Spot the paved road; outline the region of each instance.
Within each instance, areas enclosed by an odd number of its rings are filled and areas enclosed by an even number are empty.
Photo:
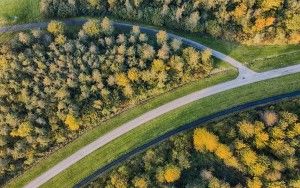
[[[82,148],[47,171],[35,179],[25,186],[27,188],[33,188],[38,187],[52,178],[75,163],[94,151],[110,142],[115,139],[143,124],[160,116],[175,109],[187,104],[206,97],[228,90],[260,81],[266,80],[286,75],[300,72],[300,65],[296,65],[290,67],[274,70],[262,73],[258,73],[248,77],[244,79],[240,77],[234,80],[213,86],[190,94],[161,106],[146,113],[124,124],[99,138],[98,139]]]
[[[300,72],[300,65],[297,65],[284,68],[261,73],[257,73],[249,69],[230,57],[213,50],[213,55],[222,60],[227,62],[236,67],[239,71],[239,77],[234,80],[223,83],[198,91],[185,96],[170,102],[146,113],[126,123],[106,134],[89,144],[85,146],[67,158],[62,161],[30,182],[24,187],[29,188],[35,188],[40,186],[58,174],[86,156],[101,147],[113,140],[130,131],[139,126],[164,114],[187,104],[206,97],[228,90],[253,83],[278,77]],[[42,28],[46,27],[47,23],[38,23],[36,24],[29,24],[7,28],[0,28],[0,33],[11,31],[18,31],[35,28]],[[202,49],[207,47],[193,41],[172,34],[168,34],[172,38],[177,38],[182,40],[184,44],[190,45],[197,49]],[[132,25],[114,22],[114,25],[122,30],[133,26]],[[142,32],[146,32],[152,34],[156,34],[157,30],[151,28],[141,27]],[[85,20],[67,20],[65,24],[82,24]]]
[[[203,125],[206,123],[211,122],[230,115],[243,111],[275,103],[284,100],[294,98],[300,96],[300,90],[295,92],[289,93],[270,97],[252,102],[250,102],[240,105],[218,112],[198,119],[190,123],[183,125],[164,134],[160,136],[155,138],[147,143],[132,150],[109,163],[102,167],[101,167],[90,175],[86,177],[74,186],[74,188],[79,188],[87,186],[90,183],[95,180],[102,175],[103,175],[108,171],[119,165],[124,162],[130,159],[136,155],[144,151],[173,136],[188,130],[190,130]]]

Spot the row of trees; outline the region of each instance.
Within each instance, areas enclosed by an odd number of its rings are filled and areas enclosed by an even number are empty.
[[[101,20],[91,20],[85,23],[76,37],[72,38],[65,33],[65,25],[59,22],[53,21],[48,25],[47,31],[33,31],[29,33],[19,33],[15,39],[8,45],[2,45],[0,50],[0,166],[1,182],[15,175],[38,158],[43,156],[49,151],[75,137],[79,130],[83,130],[91,125],[99,124],[101,120],[109,117],[121,110],[125,103],[132,101],[136,102],[178,86],[187,82],[208,76],[213,68],[211,54],[208,50],[200,52],[192,48],[183,48],[179,40],[170,40],[166,32],[161,31],[152,37],[140,32],[139,27],[134,27],[130,33],[121,33],[115,32],[109,19],[105,18]]]
[[[84,15],[97,16],[110,15],[121,19],[138,21],[159,26],[165,26],[191,32],[204,32],[209,34],[214,37],[219,37],[229,40],[241,42],[249,44],[281,44],[288,43],[299,44],[300,40],[300,6],[298,0],[254,0],[250,1],[244,0],[226,0],[222,1],[208,0],[193,0],[189,1],[175,0],[70,0],[41,0],[41,11],[44,16],[52,18],[57,17],[61,18]]]
[[[174,137],[154,147],[135,157],[116,169],[92,182],[88,187],[98,187],[99,185],[103,187],[135,187],[139,188],[156,187],[222,187],[226,188],[235,187],[242,187],[257,188],[266,187],[271,188],[278,187],[282,188],[286,187],[297,188],[300,184],[299,175],[300,163],[299,159],[300,151],[300,123],[297,115],[286,111],[281,111],[275,112],[273,106],[262,112],[254,111],[248,112],[203,126],[194,130],[193,133],[189,132]],[[284,105],[284,110],[290,106],[298,108],[300,100],[295,104],[295,100]],[[279,109],[283,107],[278,105],[275,108]]]

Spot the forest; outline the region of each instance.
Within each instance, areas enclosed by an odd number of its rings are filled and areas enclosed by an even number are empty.
[[[139,26],[134,26],[130,32],[125,33],[114,30],[111,22],[107,17],[100,20],[93,19],[88,21],[80,28],[78,33],[70,33],[63,23],[56,21],[51,21],[46,30],[35,30],[28,32],[21,32],[8,44],[0,45],[0,167],[1,183],[5,182],[33,164],[36,160],[46,156],[51,152],[78,137],[81,133],[118,113],[128,107],[186,83],[208,77],[214,68],[210,50],[198,51],[190,47],[183,46],[180,40],[170,39],[165,31],[159,31],[156,36],[148,36],[140,31]]]
[[[300,5],[299,0],[224,0],[220,1],[214,0],[42,0],[40,6],[40,11],[45,18],[65,18],[77,16],[108,16],[117,19],[133,21],[171,29],[175,29],[183,31],[205,33],[217,38],[221,38],[226,40],[239,42],[245,44],[300,44]]]
[[[134,187],[138,188],[157,187],[194,187],[227,188],[233,187],[240,188],[244,187],[253,188],[283,188],[287,187],[292,188],[298,188],[300,185],[300,125],[299,112],[300,99],[298,98],[273,105],[262,107],[237,114],[230,117],[202,125],[195,129],[172,137],[165,141],[157,145],[150,148],[99,177],[98,179],[90,183],[87,187],[96,187],[119,188]]]

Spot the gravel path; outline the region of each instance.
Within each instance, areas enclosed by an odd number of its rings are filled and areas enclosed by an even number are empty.
[[[213,55],[222,60],[231,64],[239,70],[239,76],[234,80],[223,83],[198,91],[177,99],[161,106],[146,113],[126,123],[97,139],[91,143],[85,146],[70,156],[60,162],[53,167],[34,179],[25,186],[27,188],[35,188],[40,186],[58,174],[86,156],[104,145],[141,125],[162,115],[175,109],[190,103],[209,96],[235,88],[253,83],[278,77],[300,72],[300,65],[297,65],[265,72],[261,73],[257,73],[251,70],[232,58],[220,52],[213,50]],[[13,26],[12,27],[0,28],[0,33],[16,31],[21,31],[29,29],[45,28],[48,24],[44,22],[42,23],[37,23]],[[169,34],[169,38],[176,38],[182,40],[183,44],[189,45],[197,49],[205,49],[208,47],[193,41],[173,34]],[[68,25],[80,25],[84,23],[86,19],[72,19],[64,21]],[[114,22],[114,26],[118,29],[127,29],[132,27],[132,25],[123,23]],[[158,30],[146,27],[140,27],[142,32],[150,34],[155,34]]]

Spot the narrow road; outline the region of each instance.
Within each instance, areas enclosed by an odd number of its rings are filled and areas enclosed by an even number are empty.
[[[136,155],[154,146],[163,141],[168,139],[173,136],[177,135],[180,133],[193,129],[210,122],[226,117],[235,113],[267,105],[284,100],[294,98],[300,96],[300,90],[295,92],[270,97],[252,102],[250,102],[230,108],[198,119],[190,123],[183,125],[164,134],[152,140],[147,143],[132,150],[126,153],[109,163],[98,169],[90,175],[86,177],[74,186],[74,188],[79,188],[87,186],[90,183],[95,180],[102,175],[115,167],[120,165],[124,162],[130,159]]]
[[[245,78],[239,77],[237,79],[216,85],[196,92],[190,94],[161,106],[146,113],[124,124],[110,132],[106,134],[89,144],[82,148],[47,171],[26,185],[25,188],[35,188],[40,186],[58,174],[86,156],[94,151],[110,142],[115,139],[143,124],[160,116],[175,109],[190,103],[209,96],[228,90],[253,83],[257,82],[287,75],[300,72],[300,65],[296,65],[290,67],[279,69],[274,70],[262,73],[257,73],[251,76]]]
[[[223,83],[198,91],[177,99],[161,106],[146,113],[126,123],[97,139],[79,150],[53,167],[34,179],[25,186],[27,188],[35,188],[40,186],[72,165],[94,151],[126,133],[147,122],[175,109],[190,103],[209,96],[235,88],[253,83],[278,77],[300,72],[300,65],[297,65],[261,73],[257,73],[249,69],[237,61],[228,56],[217,51],[213,50],[213,55],[222,60],[231,64],[239,70],[239,77],[234,80]],[[35,28],[45,28],[48,23],[44,23],[28,24],[4,28],[0,28],[0,33],[15,31],[21,31]],[[189,45],[197,49],[206,49],[207,47],[191,40],[172,34],[168,34],[170,38],[176,38],[182,40],[184,44]],[[69,25],[78,25],[84,23],[85,19],[71,19],[64,22]],[[132,27],[132,25],[123,23],[114,22],[114,26],[119,29],[127,29]],[[158,30],[146,27],[140,27],[142,32],[150,34],[155,34]]]

